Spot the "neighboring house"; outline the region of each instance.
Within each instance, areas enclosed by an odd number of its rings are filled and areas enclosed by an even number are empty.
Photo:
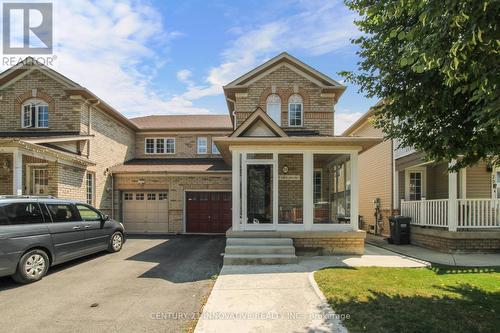
[[[362,221],[361,228],[371,233],[384,235],[385,236],[389,235],[390,231],[388,218],[394,214],[394,210],[397,206],[395,202],[393,190],[395,182],[392,162],[393,156],[393,140],[385,140],[360,155],[358,164],[360,188],[359,203],[359,211]],[[366,136],[384,138],[384,133],[379,129],[374,127],[371,122],[374,113],[374,109],[370,109],[348,128],[343,132],[342,136],[357,136],[362,137]]]
[[[324,253],[362,253],[365,233],[358,230],[358,154],[381,142],[381,137],[337,137],[333,135],[335,105],[346,88],[337,82],[286,53],[282,53],[223,87],[229,115],[153,116],[127,119],[89,91],[52,70],[35,65],[16,66],[0,75],[0,125],[2,140],[0,144],[0,173],[5,180],[0,187],[0,194],[46,194],[90,202],[124,223],[130,232],[209,233],[224,233],[229,227],[228,237],[271,237],[292,238],[295,246]]]
[[[70,198],[90,203],[110,214],[112,206],[111,195],[112,181],[107,168],[134,157],[135,134],[137,127],[130,121],[86,89],[53,70],[39,65],[29,57],[26,62],[13,67],[0,74],[0,176],[2,180],[0,184],[0,194],[7,195],[31,194],[36,195],[51,195],[61,198]]]
[[[463,251],[500,251],[500,246],[500,169],[489,166],[485,161],[471,167],[462,169],[457,173],[448,173],[448,164],[426,160],[424,153],[408,148],[400,148],[398,142],[393,140],[387,140],[359,155],[360,201],[360,214],[365,222],[364,229],[370,232],[378,231],[381,235],[388,235],[389,229],[386,219],[395,211],[412,218],[412,243],[448,252]],[[371,123],[375,112],[371,109],[342,134],[346,136],[383,136],[382,131],[373,127]],[[379,198],[383,223],[381,228],[375,228],[373,199]]]

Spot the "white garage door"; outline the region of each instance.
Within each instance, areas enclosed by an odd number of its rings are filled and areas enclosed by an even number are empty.
[[[168,192],[145,191],[143,192],[123,192],[123,220],[127,232],[168,232]]]

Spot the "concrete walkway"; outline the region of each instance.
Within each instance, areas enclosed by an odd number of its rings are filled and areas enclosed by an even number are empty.
[[[444,253],[429,249],[413,245],[400,245],[388,244],[387,240],[382,237],[368,234],[366,240],[366,242],[372,245],[404,255],[413,258],[436,264],[452,266],[478,267],[495,266],[500,266],[500,254],[481,254],[477,253],[469,254],[454,254]]]
[[[427,263],[412,259],[371,245],[367,245],[363,256],[354,256],[300,257],[298,264],[260,266],[224,266],[204,309],[195,331],[196,333],[207,332],[346,332],[338,317],[331,309],[322,297],[312,276],[312,272],[325,267],[374,266],[397,267],[425,267]]]

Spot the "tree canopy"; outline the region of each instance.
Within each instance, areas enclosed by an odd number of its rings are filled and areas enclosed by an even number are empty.
[[[500,0],[345,0],[346,6],[360,14],[356,24],[364,35],[352,41],[358,47],[361,60],[358,64],[359,72],[342,72],[348,81],[358,84],[368,97],[378,97],[383,101],[377,105],[377,116],[374,122],[375,126],[383,129],[388,138],[397,138],[402,146],[413,146],[418,150],[426,152],[429,159],[439,161],[458,160],[455,169],[476,164],[479,160],[488,159],[492,164],[499,165],[500,141]]]

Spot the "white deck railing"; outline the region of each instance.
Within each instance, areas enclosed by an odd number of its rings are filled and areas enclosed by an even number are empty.
[[[458,199],[458,228],[483,228],[500,227],[500,199]]]
[[[452,214],[458,218],[456,228],[465,229],[494,228],[500,227],[500,199],[457,199],[457,205],[450,205],[450,199],[439,199],[435,200],[407,201],[402,200],[401,205],[401,215],[412,217],[412,224],[423,226],[443,227],[448,229],[448,216],[450,207],[457,207],[458,211],[457,214]]]

